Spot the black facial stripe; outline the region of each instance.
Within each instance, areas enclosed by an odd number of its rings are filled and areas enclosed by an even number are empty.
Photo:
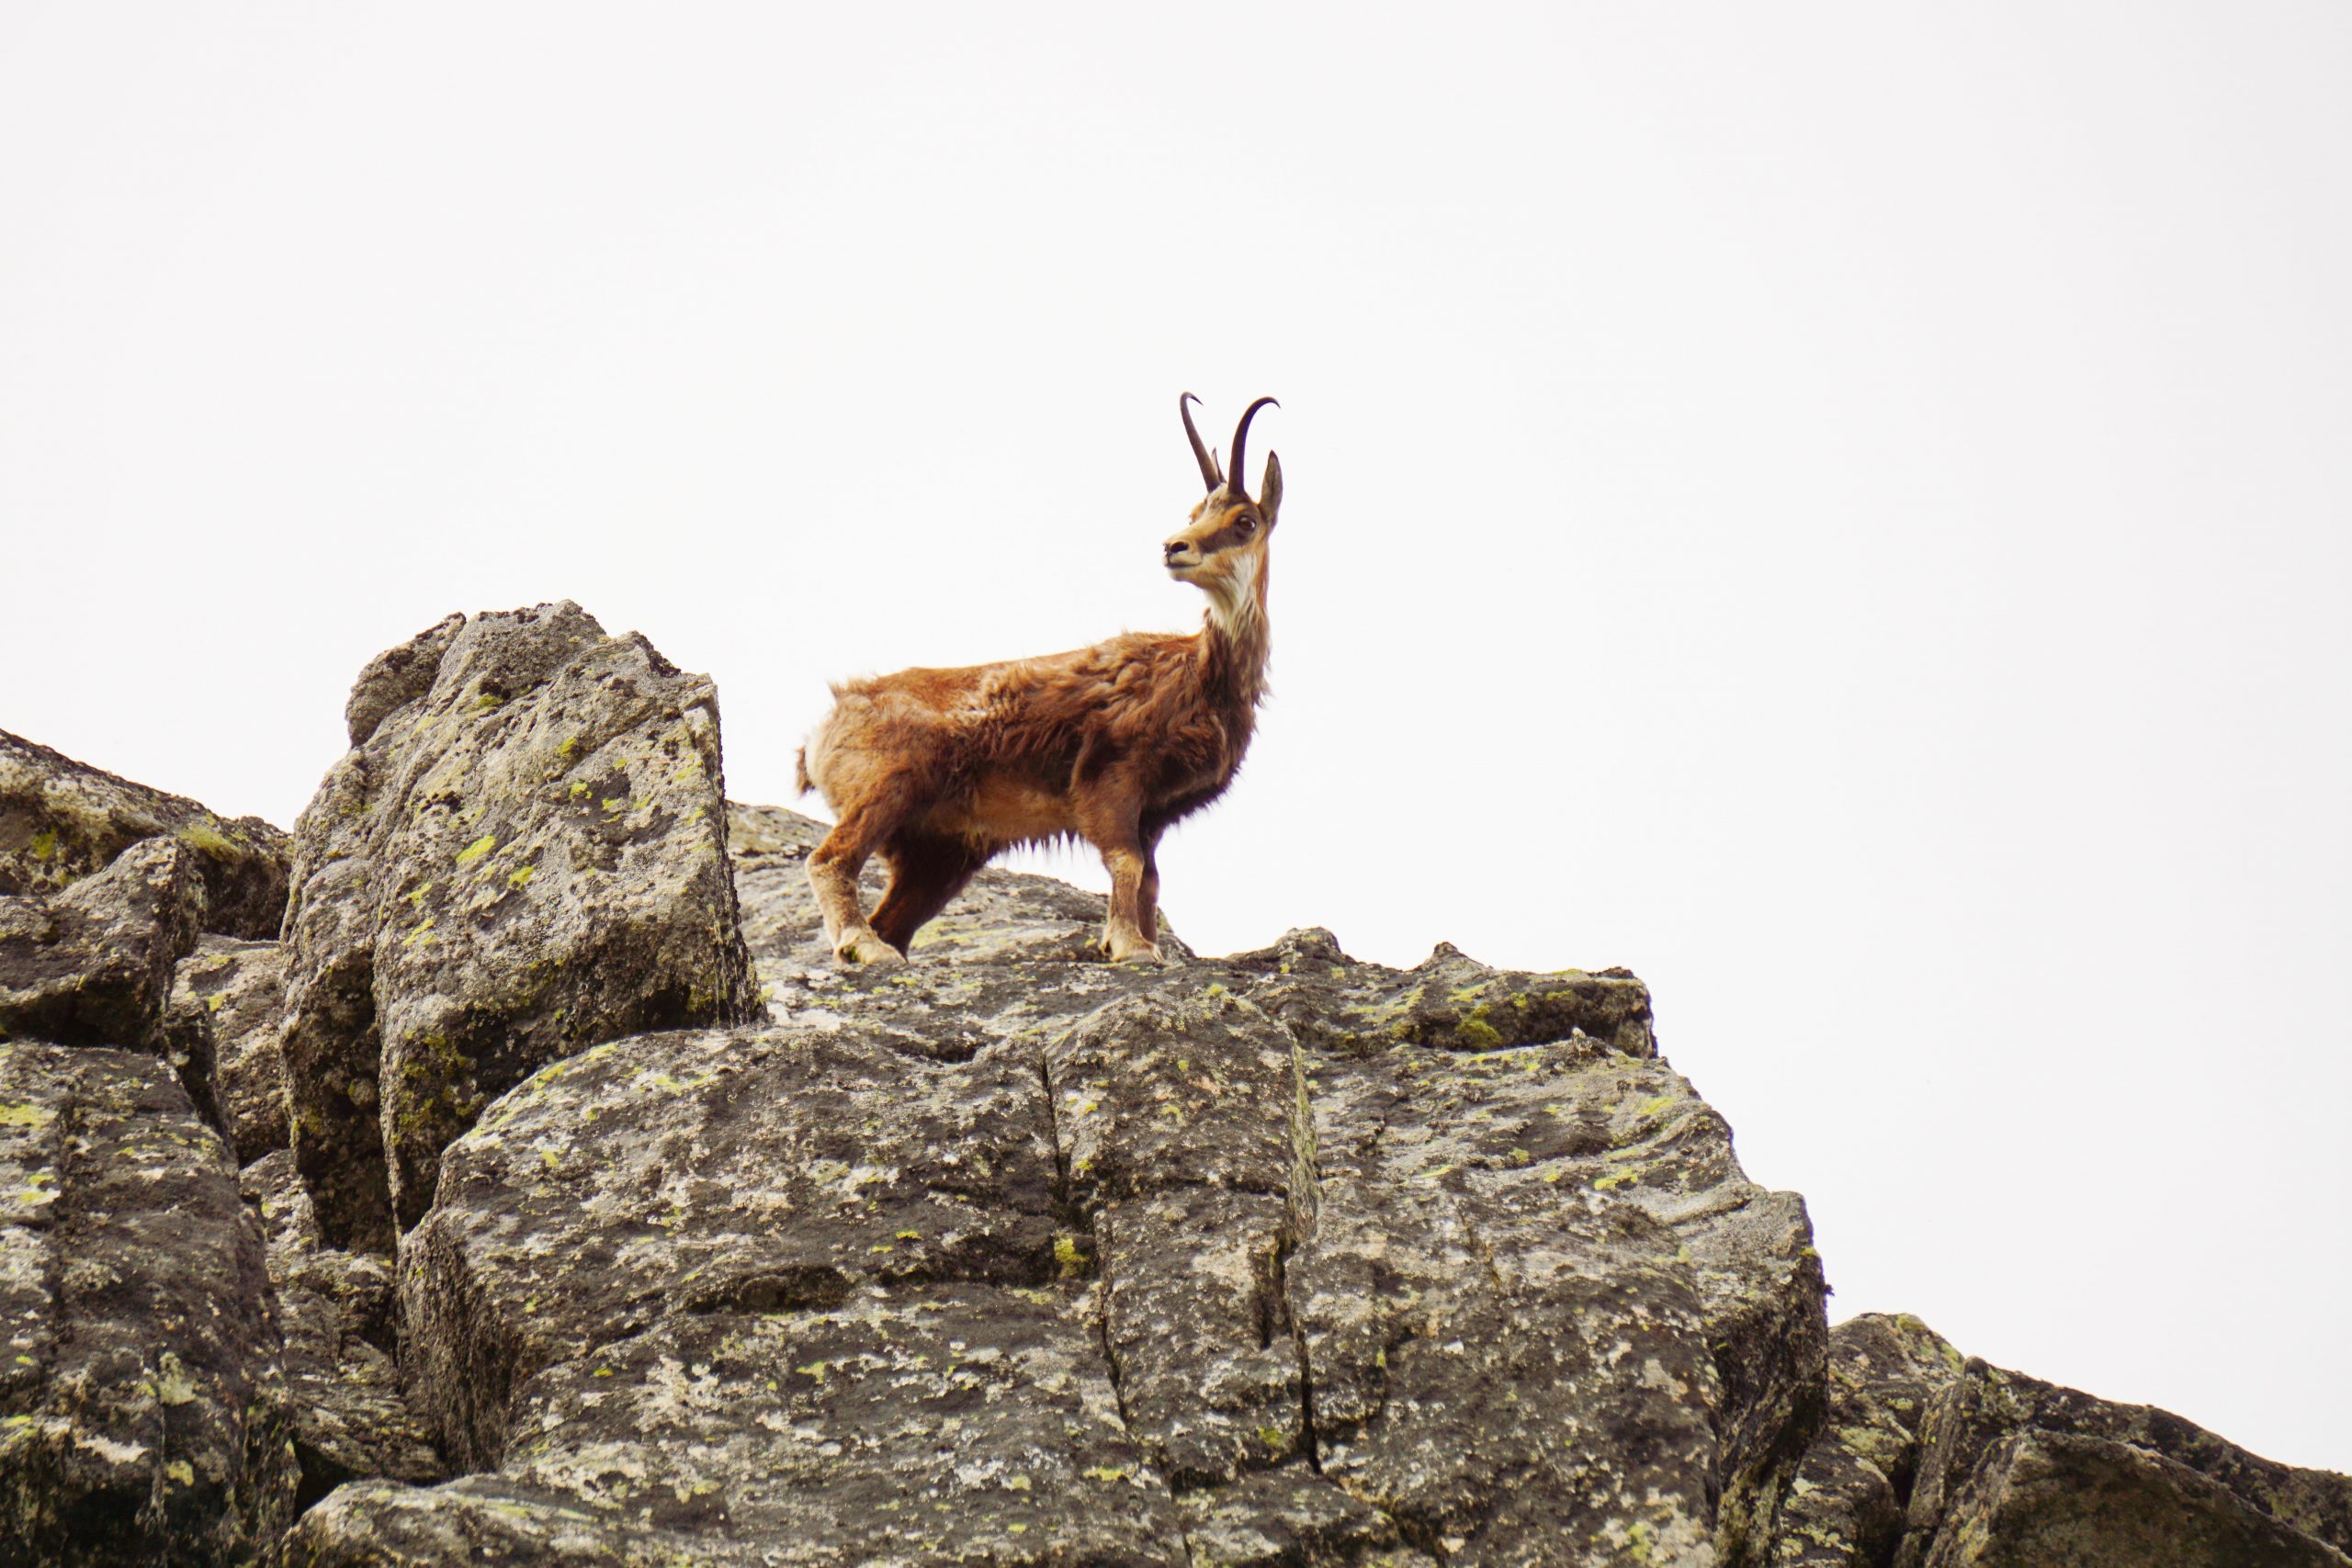
[[[1242,519],[1241,514],[1238,514],[1217,530],[1198,542],[1198,547],[1204,555],[1213,554],[1235,546],[1247,543],[1255,536],[1255,529],[1245,533],[1238,525]]]

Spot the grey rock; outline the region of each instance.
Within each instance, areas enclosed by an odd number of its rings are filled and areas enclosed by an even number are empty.
[[[2092,1568],[2344,1568],[2352,1559],[2273,1517],[2214,1480],[2165,1455],[2125,1442],[2028,1428],[2004,1438],[1983,1456],[1968,1494],[1958,1502],[1927,1557],[1928,1568],[2041,1568],[2049,1563]]]
[[[525,1561],[692,1561],[695,1563],[1080,1563],[1174,1565],[1185,1562],[1177,1512],[1127,1441],[1082,1315],[1046,1292],[998,1286],[910,1286],[889,1293],[868,1287],[824,1311],[687,1314],[542,1372],[517,1390],[517,1416],[503,1470],[420,1495],[378,1485],[345,1489],[303,1518],[291,1558],[299,1563],[459,1563],[488,1546]]]
[[[1193,1566],[1199,1568],[1436,1568],[1437,1560],[1405,1544],[1394,1520],[1300,1464],[1248,1473],[1228,1485],[1193,1493],[1179,1500]]]
[[[364,746],[389,715],[428,694],[437,676],[442,659],[468,619],[462,614],[452,614],[420,634],[376,656],[359,673],[346,702],[345,717],[349,745],[355,749]]]
[[[1312,928],[1292,931],[1272,948],[1235,956],[1224,962],[1256,977],[1250,995],[1314,1049],[1338,1053],[1378,1051],[1401,1043],[1474,1051],[1563,1040],[1579,1032],[1633,1057],[1655,1055],[1649,994],[1639,980],[1623,969],[1532,974],[1495,970],[1444,942],[1411,971],[1396,971],[1349,959],[1328,931]]]
[[[156,837],[175,838],[192,853],[207,891],[203,930],[230,936],[262,939],[277,937],[287,902],[289,846],[285,832],[255,818],[223,819],[196,801],[153,789],[74,761],[49,748],[0,730],[0,895],[53,895],[107,867],[132,843]]]
[[[503,1471],[424,1494],[377,1484],[343,1489],[301,1520],[290,1556],[299,1564],[457,1563],[492,1555],[521,1561],[726,1563],[1098,1564],[1172,1568],[1185,1560],[1175,1507],[1125,1438],[1080,1303],[1043,1292],[968,1283],[860,1289],[831,1310],[687,1313],[546,1370],[522,1385]]]
[[[684,1032],[605,1044],[548,1067],[506,1097],[446,1155],[438,1201],[401,1247],[401,1281],[411,1367],[450,1453],[470,1467],[492,1464],[505,1450],[512,1390],[534,1374],[678,1314],[833,1308],[865,1286],[950,1280],[1037,1286],[1060,1274],[1064,1252],[1048,1118],[1035,1063],[1002,1046],[960,1062],[936,1062],[842,1031]]]
[[[14,1563],[223,1564],[270,1561],[296,1501],[280,1344],[257,1226],[240,1200],[229,1153],[164,1065],[149,1056],[107,1049],[0,1044],[0,1560]]]
[[[210,1061],[211,1096],[241,1168],[288,1145],[286,1081],[282,1048],[285,951],[281,943],[206,935],[175,967],[162,1024],[169,1057],[175,1063]]]
[[[1715,1562],[1715,1496],[1738,1466],[1715,1432],[1736,1423],[1709,1345],[1702,1281],[1679,1235],[1623,1194],[1642,1179],[1672,1186],[1680,1169],[1663,1146],[1692,1111],[1669,1073],[1584,1040],[1460,1056],[1416,1046],[1319,1066],[1313,1092],[1323,1184],[1317,1227],[1287,1262],[1294,1317],[1309,1368],[1322,1471],[1399,1520],[1408,1538],[1456,1562]]]
[[[331,773],[297,827],[286,1050],[293,1104],[292,1144],[331,1241],[381,1249],[428,1206],[441,1150],[495,1097],[543,1063],[598,1042],[651,1029],[746,1020],[758,1009],[729,871],[716,695],[707,679],[677,672],[640,637],[608,637],[593,617],[568,603],[439,625],[372,663],[355,695],[351,728],[363,739]]]
[[[2074,1561],[2098,1568],[2127,1562],[2294,1564],[2352,1560],[2352,1477],[2288,1467],[2259,1458],[2166,1411],[2104,1400],[1970,1359],[1928,1406],[1903,1539],[1894,1560],[1899,1568],[1955,1568],[1959,1565]],[[2132,1555],[2168,1540],[2170,1556]]]
[[[1162,1473],[1180,1490],[1223,1482],[1298,1454],[1306,1435],[1301,1366],[1283,1294],[1283,1262],[1313,1216],[1314,1168],[1303,1072],[1291,1034],[1260,1010],[1213,980],[1109,1002],[1047,1043],[1043,1059],[1069,1202],[1092,1222],[1104,1292],[1105,1339],[1128,1424]]]
[[[394,1357],[396,1286],[392,1270],[381,1258],[327,1247],[288,1152],[279,1148],[248,1166],[241,1174],[242,1191],[264,1220],[268,1273],[278,1300],[288,1396],[294,1408],[292,1440],[300,1476],[298,1505],[305,1508],[345,1482],[379,1476],[414,1484],[439,1481],[448,1474],[424,1425],[407,1402]]]
[[[1764,1551],[1747,1521],[1776,1495],[1819,1414],[1823,1294],[1800,1203],[1745,1181],[1720,1119],[1651,1055],[1646,992],[1623,976],[1508,975],[1447,953],[1408,974],[1357,964],[1309,932],[1265,953],[1163,969],[1073,961],[1094,921],[1012,887],[980,941],[885,975],[806,964],[815,915],[785,911],[800,870],[778,846],[794,822],[738,810],[736,859],[788,865],[766,898],[744,898],[772,990],[770,1028],[677,1032],[608,1043],[548,1066],[499,1100],[445,1155],[435,1202],[401,1250],[405,1360],[449,1453],[483,1473],[432,1491],[346,1487],[307,1517],[302,1537],[322,1562],[362,1561],[386,1540],[424,1562],[483,1549],[544,1554],[556,1535],[621,1562],[673,1551],[720,1562],[772,1529],[769,1431],[713,1347],[747,1332],[825,1333],[944,1297],[1035,1302],[1093,1375],[1156,1530],[1179,1530],[1199,1562],[1718,1562]],[[641,1415],[659,1368],[701,1390],[708,1417],[689,1444]],[[1308,1048],[1273,1009],[1309,1017],[1315,985],[1365,1010]],[[1465,1024],[1498,1016],[1555,1042],[1499,1047]],[[867,1466],[871,1441],[803,1480],[809,1495]],[[978,1549],[954,1532],[902,1549],[910,1562]],[[1035,1549],[1065,1561],[1076,1524],[1060,1517]],[[910,1502],[928,1494],[905,1478],[876,1497]],[[883,1552],[869,1534],[838,1551]]]
[[[195,853],[172,839],[149,839],[124,851],[107,868],[74,883],[53,897],[0,897],[0,1038],[155,1051],[164,1049],[164,1008],[175,966],[198,939],[206,897]],[[208,1109],[211,1097],[209,1060],[191,1059],[177,1065],[192,1094]]]
[[[1882,1568],[1891,1558],[1900,1539],[1917,1464],[1919,1436],[1933,1398],[1962,1373],[1964,1359],[1949,1343],[1916,1317],[1872,1314],[1838,1325],[1830,1332],[1825,1421],[1802,1461],[1781,1508],[1771,1561],[1787,1568]]]

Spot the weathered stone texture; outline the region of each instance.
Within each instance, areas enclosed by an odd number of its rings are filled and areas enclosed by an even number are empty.
[[[1186,1561],[1177,1515],[1126,1439],[1088,1325],[1050,1292],[974,1284],[860,1290],[834,1309],[808,1312],[685,1314],[546,1371],[519,1388],[511,1442],[503,1472],[423,1494],[377,1484],[344,1489],[303,1518],[291,1555],[295,1563],[469,1563],[494,1554],[526,1561],[820,1564],[989,1562],[1013,1568],[1081,1562],[1110,1568],[1176,1568]]]
[[[231,1564],[266,1559],[293,1512],[295,1483],[280,1339],[256,1225],[241,1202],[228,1151],[163,1064],[149,1056],[98,1048],[0,1043],[0,1562],[63,1564]]]
[[[207,892],[202,919],[205,931],[254,939],[276,938],[287,903],[288,845],[285,832],[255,818],[222,819],[195,801],[158,791],[75,761],[48,748],[0,730],[0,895],[52,895],[109,866],[132,843],[156,837],[175,839],[189,852]]]
[[[293,1100],[293,1145],[330,1240],[382,1248],[428,1206],[441,1151],[494,1098],[542,1064],[603,1040],[661,1028],[744,1020],[758,1007],[729,874],[716,696],[707,680],[676,671],[641,637],[607,637],[594,618],[569,603],[438,625],[363,671],[348,718],[359,744],[333,770],[298,826],[286,1045]]]
[[[1035,1066],[1001,1048],[965,1062],[933,1063],[841,1032],[775,1030],[672,1033],[600,1046],[547,1068],[508,1096],[447,1155],[438,1202],[402,1246],[401,1280],[412,1368],[450,1452],[469,1464],[493,1463],[504,1446],[510,1390],[537,1371],[679,1313],[798,1311],[836,1306],[863,1286],[952,1280],[1036,1286],[1060,1273],[1051,1137]]]

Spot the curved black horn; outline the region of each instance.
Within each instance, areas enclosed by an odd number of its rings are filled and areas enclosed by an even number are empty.
[[[1195,428],[1189,411],[1189,404],[1200,400],[1188,391],[1180,395],[1180,412],[1190,444],[1198,462],[1206,491],[1213,492],[1223,483],[1223,477],[1218,470],[1215,460],[1204,446]]]
[[[1231,446],[1234,483],[1236,487],[1246,487],[1246,475],[1244,462],[1246,437],[1252,418],[1259,409],[1271,404],[1279,407],[1277,400],[1270,396],[1255,400],[1246,409],[1238,424]]]

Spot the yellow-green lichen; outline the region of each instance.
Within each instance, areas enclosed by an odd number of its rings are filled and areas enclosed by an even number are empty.
[[[180,829],[178,839],[198,852],[215,856],[233,855],[240,850],[237,843],[219,831],[209,819],[199,818]]]
[[[458,867],[464,868],[495,851],[498,841],[494,834],[486,833],[456,854],[454,863]]]
[[[34,836],[29,846],[32,856],[36,861],[46,862],[52,858],[57,851],[58,833],[52,829],[44,830]]]

